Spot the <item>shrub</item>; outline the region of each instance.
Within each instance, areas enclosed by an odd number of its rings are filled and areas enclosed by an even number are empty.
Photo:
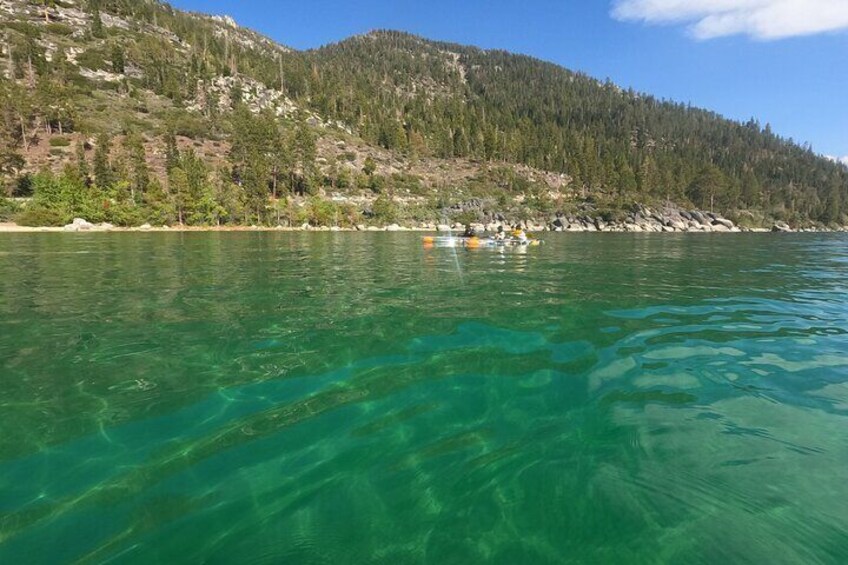
[[[21,176],[15,181],[12,195],[16,197],[31,197],[33,194],[33,177],[29,173]]]
[[[127,203],[119,203],[110,205],[105,215],[105,221],[118,226],[137,226],[142,224],[146,221],[148,216],[143,209],[133,204]]]
[[[7,28],[12,29],[28,37],[36,38],[40,38],[41,34],[40,30],[36,27],[28,23],[19,21],[13,21],[11,22],[4,22],[4,24]]]
[[[71,218],[66,214],[58,210],[36,205],[32,205],[27,207],[15,217],[16,223],[23,226],[41,227],[42,226],[63,226],[70,222]]]
[[[74,30],[69,26],[63,24],[52,22],[44,26],[44,29],[50,34],[65,36],[69,36],[73,34]]]
[[[399,209],[398,216],[404,220],[409,220],[417,222],[427,222],[436,221],[439,217],[439,212],[427,204],[408,204],[400,208]]]
[[[345,189],[351,187],[352,183],[350,172],[346,168],[342,168],[338,173],[335,178],[336,187],[340,189]]]
[[[362,222],[362,213],[354,204],[345,204],[340,207],[345,223],[348,227],[356,226]]]
[[[78,55],[77,62],[80,67],[87,68],[95,71],[100,70],[111,70],[111,64],[104,52],[96,48],[91,48]]]
[[[71,145],[71,141],[66,137],[51,137],[48,144],[52,147],[67,147]]]
[[[170,112],[166,118],[168,128],[173,134],[189,138],[193,140],[206,138],[212,128],[204,119],[196,115],[183,112]]]
[[[376,174],[368,176],[368,188],[376,194],[380,194],[385,189],[386,185],[386,177],[379,175]]]
[[[374,220],[387,224],[396,222],[398,217],[398,207],[392,198],[389,195],[381,194],[374,202],[372,206],[372,211]]]
[[[395,189],[400,190],[408,191],[409,193],[419,195],[423,193],[423,188],[420,177],[414,175],[403,173],[395,173],[391,175],[391,184]]]
[[[474,223],[478,223],[481,219],[477,212],[471,211],[467,211],[461,212],[454,217],[455,221],[467,226],[468,225]]]
[[[0,197],[0,221],[8,221],[14,218],[20,211],[20,206],[14,201],[1,196]]]

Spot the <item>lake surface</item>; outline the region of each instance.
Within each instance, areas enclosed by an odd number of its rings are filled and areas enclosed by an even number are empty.
[[[114,234],[0,234],[0,563],[368,563],[413,564],[676,563],[846,563],[848,553],[848,238],[835,235],[546,235],[546,245],[524,251],[425,249],[416,234],[196,233]]]

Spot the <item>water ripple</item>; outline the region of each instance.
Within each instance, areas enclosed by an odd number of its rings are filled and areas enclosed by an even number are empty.
[[[0,562],[219,562],[388,563],[733,562],[840,563],[848,559],[848,514],[843,499],[848,446],[848,306],[844,298],[848,248],[840,236],[551,236],[546,245],[524,253],[422,249],[416,236],[402,234],[106,234],[78,239],[43,233],[0,237],[0,354],[4,392],[0,407]]]

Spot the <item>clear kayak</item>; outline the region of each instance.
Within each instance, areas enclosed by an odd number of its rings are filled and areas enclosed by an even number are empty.
[[[489,247],[493,248],[506,247],[525,247],[542,245],[543,241],[536,239],[530,239],[522,240],[515,238],[498,239],[494,238],[467,237],[437,236],[425,236],[422,241],[426,247],[455,247],[476,248]]]

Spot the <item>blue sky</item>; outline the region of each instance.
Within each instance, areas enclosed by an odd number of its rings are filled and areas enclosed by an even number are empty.
[[[644,92],[714,110],[735,120],[755,117],[784,136],[812,144],[817,153],[848,157],[848,0],[358,0],[172,0],[174,7],[233,16],[238,22],[297,49],[308,49],[378,28],[405,30],[431,38],[527,54]]]

